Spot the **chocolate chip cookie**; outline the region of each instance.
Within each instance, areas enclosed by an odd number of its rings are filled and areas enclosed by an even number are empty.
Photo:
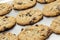
[[[4,31],[11,28],[15,25],[15,21],[16,22],[14,17],[8,16],[0,16],[0,31]]]
[[[27,10],[22,11],[16,16],[16,20],[18,24],[23,25],[30,25],[34,24],[43,18],[42,12],[38,9],[29,9]]]
[[[20,33],[18,36],[19,40],[43,40],[47,38],[51,33],[51,31],[48,26],[44,25],[33,25],[31,26],[27,26],[27,28],[24,28]]]
[[[13,3],[14,9],[22,10],[20,9],[26,9],[31,7],[35,5],[36,4],[36,0],[14,0],[14,5]]]
[[[0,3],[0,16],[3,15],[7,14],[8,13],[12,10],[12,6],[6,3]]]
[[[17,36],[15,34],[9,33],[0,33],[0,40],[18,40]]]
[[[52,31],[58,34],[60,34],[60,16],[57,17],[52,21],[51,26]]]
[[[46,4],[43,9],[43,15],[46,16],[53,17],[51,16],[56,16],[60,14],[60,2],[58,1],[56,1],[49,4]]]

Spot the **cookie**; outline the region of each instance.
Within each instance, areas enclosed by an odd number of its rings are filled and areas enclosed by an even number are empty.
[[[14,9],[16,9],[20,10],[29,8],[35,5],[36,4],[36,0],[14,0],[13,7],[14,5]]]
[[[57,17],[52,21],[51,26],[52,31],[58,34],[60,34],[60,16]]]
[[[0,16],[0,31],[4,31],[11,28],[15,25],[15,21],[16,22],[14,17],[8,16]]]
[[[6,3],[0,3],[0,16],[3,15],[7,14],[8,13],[12,10],[12,6]]]
[[[37,2],[42,3],[50,3],[55,1],[57,0],[37,0]]]
[[[56,1],[49,4],[46,4],[43,9],[43,15],[46,16],[51,17],[56,16],[60,14],[60,2],[58,1]]]
[[[0,33],[0,40],[18,40],[17,36],[15,34],[9,33]]]
[[[21,25],[30,25],[34,24],[43,18],[42,12],[38,9],[30,9],[22,11],[16,16],[16,22]]]
[[[47,38],[51,33],[51,31],[48,26],[44,25],[33,25],[31,26],[27,26],[27,28],[23,29],[19,34],[18,36],[19,40],[43,40]]]

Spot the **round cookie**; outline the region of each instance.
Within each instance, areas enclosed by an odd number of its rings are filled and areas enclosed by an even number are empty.
[[[0,40],[18,40],[17,36],[15,34],[9,33],[0,33]]]
[[[13,3],[14,9],[16,9],[20,10],[29,8],[35,5],[36,4],[36,0],[14,0],[14,5]]]
[[[12,6],[6,3],[0,3],[0,16],[3,15],[7,14],[8,13],[12,10]]]
[[[16,22],[14,17],[8,16],[0,16],[0,31],[4,31],[11,28],[15,25],[15,21]]]
[[[52,32],[49,28],[48,26],[44,25],[33,25],[31,26],[27,26],[27,28],[23,29],[22,30],[19,34],[18,36],[19,40],[43,40],[47,38],[51,33]]]
[[[43,9],[43,15],[46,16],[51,17],[56,16],[60,14],[60,2],[58,1],[56,1],[49,4],[46,4]]]
[[[50,3],[55,1],[57,0],[37,0],[37,2],[42,3]]]
[[[51,27],[52,31],[58,34],[60,34],[60,16],[56,17],[52,22]]]
[[[16,16],[16,20],[18,24],[23,25],[30,25],[34,24],[43,18],[42,12],[40,10],[36,9],[27,9],[29,10],[22,11]]]

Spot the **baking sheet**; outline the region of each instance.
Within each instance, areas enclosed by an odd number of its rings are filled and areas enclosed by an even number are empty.
[[[43,24],[49,26],[50,26],[50,25],[52,21],[55,17],[49,17],[51,18],[44,17],[43,18],[40,22],[36,23],[37,24]],[[10,30],[9,30],[5,32],[10,32],[17,35],[20,33],[22,28],[26,28],[22,26],[21,26],[17,24],[16,24],[14,28]],[[53,33],[54,34],[51,34],[49,38],[46,40],[60,40],[60,35],[57,35]],[[6,15],[17,17],[15,16],[20,12],[16,10],[12,10],[9,14]],[[33,8],[37,8],[41,10],[42,10],[45,4],[43,4],[37,3],[37,5]],[[11,4],[13,0],[0,0],[0,3],[6,3],[4,2]]]

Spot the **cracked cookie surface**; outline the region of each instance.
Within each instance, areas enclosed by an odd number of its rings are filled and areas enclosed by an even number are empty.
[[[12,5],[14,5],[14,9],[19,9],[17,10],[25,9],[29,8],[35,5],[36,4],[36,0],[14,0],[14,4]]]
[[[31,25],[33,26],[28,26],[22,30],[18,36],[19,40],[43,40],[47,38],[51,33],[51,31],[48,26],[44,25]]]
[[[12,6],[6,3],[0,3],[0,16],[3,15],[7,14],[12,10]]]
[[[53,32],[60,34],[60,16],[57,17],[52,21],[51,28]]]
[[[0,16],[0,31],[4,31],[11,28],[15,25],[15,18],[10,16]]]
[[[51,16],[56,16],[60,14],[60,2],[58,1],[54,1],[56,2],[53,2],[44,6],[43,11],[43,15],[46,16],[53,17]]]
[[[43,18],[42,12],[38,9],[29,9],[27,10],[22,11],[16,16],[16,20],[18,24],[23,25],[30,25],[34,24]]]
[[[17,36],[15,34],[9,33],[0,33],[0,40],[18,40]]]

